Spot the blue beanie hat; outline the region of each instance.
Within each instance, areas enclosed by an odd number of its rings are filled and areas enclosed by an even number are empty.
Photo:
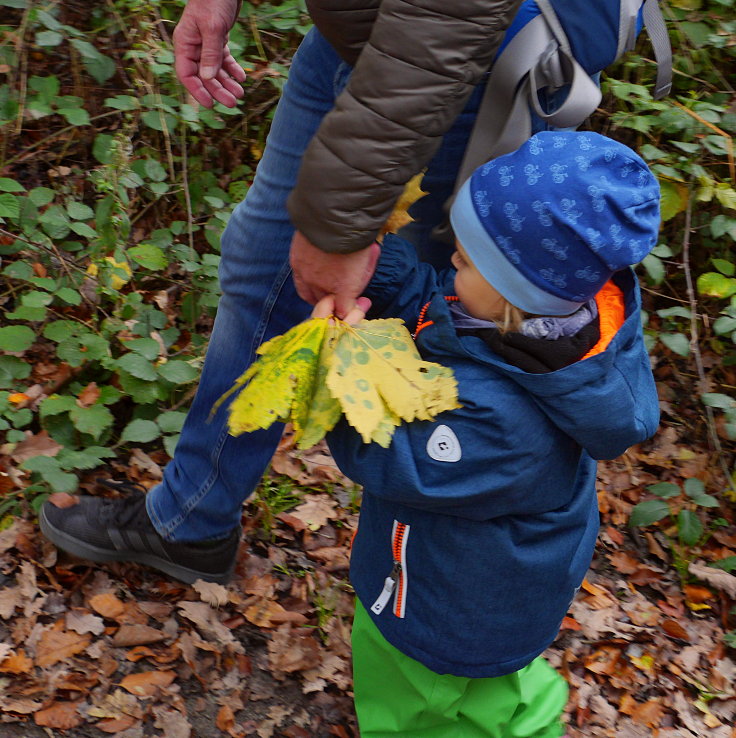
[[[629,147],[596,133],[575,131],[539,132],[515,151],[480,166],[460,188],[449,215],[456,237],[479,272],[504,298],[525,312],[543,315],[568,315],[593,298],[615,272],[641,261],[656,244],[660,221],[660,194],[658,182],[644,161]]]

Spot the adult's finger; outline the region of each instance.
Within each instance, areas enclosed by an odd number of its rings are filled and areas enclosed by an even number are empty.
[[[327,295],[317,302],[312,312],[311,317],[314,318],[331,318],[334,314],[334,296],[330,295]]]
[[[370,307],[371,301],[365,297],[359,297],[355,305],[346,315],[344,321],[349,324],[353,325],[358,323],[364,319],[367,311]]]

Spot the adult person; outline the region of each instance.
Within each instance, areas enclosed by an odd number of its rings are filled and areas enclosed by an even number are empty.
[[[82,497],[77,505],[62,509],[47,503],[40,512],[41,531],[60,548],[93,561],[140,561],[187,582],[200,578],[224,583],[232,573],[239,539],[242,502],[257,485],[277,445],[282,430],[278,427],[234,438],[228,434],[226,409],[207,422],[212,406],[254,358],[257,345],[309,316],[310,305],[333,293],[338,317],[349,313],[373,273],[379,249],[374,240],[407,181],[427,165],[419,219],[406,233],[422,253],[431,249],[430,232],[442,217],[442,205],[451,193],[482,90],[482,80],[521,0],[306,0],[314,25],[296,52],[256,175],[246,199],[236,208],[222,237],[220,277],[223,291],[199,387],[174,456],[165,469],[163,481],[146,495],[135,493],[118,498]],[[232,107],[242,95],[245,75],[227,47],[228,33],[238,16],[240,0],[189,0],[174,33],[177,72],[186,89],[205,107],[217,101]]]

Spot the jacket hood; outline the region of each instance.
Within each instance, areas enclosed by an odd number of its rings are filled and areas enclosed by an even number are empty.
[[[644,441],[655,433],[659,422],[659,413],[656,391],[643,341],[640,320],[641,301],[637,280],[632,270],[628,269],[615,274],[614,280],[624,294],[625,321],[604,351],[559,370],[542,374],[528,373],[506,362],[492,351],[481,339],[467,336],[459,338],[442,295],[435,296],[430,307],[436,330],[423,332],[422,337],[437,356],[443,354],[442,343],[448,341],[455,345],[450,349],[456,354],[458,346],[475,361],[486,363],[531,394],[536,404],[555,425],[572,438],[595,459],[614,459],[634,444]],[[445,283],[452,293],[452,275],[448,275],[449,283]]]

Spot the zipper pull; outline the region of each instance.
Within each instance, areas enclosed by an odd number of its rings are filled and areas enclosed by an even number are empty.
[[[401,564],[396,561],[390,575],[385,579],[383,588],[377,599],[370,608],[374,614],[379,615],[388,603],[396,587],[397,580],[401,570]]]

